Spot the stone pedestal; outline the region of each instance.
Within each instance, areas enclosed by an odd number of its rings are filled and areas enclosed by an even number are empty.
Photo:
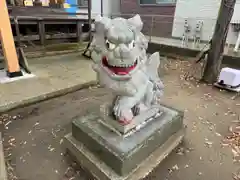
[[[156,112],[157,116],[146,119],[146,123],[138,128],[114,128],[114,123],[110,125],[109,120],[107,120],[97,113],[92,113],[75,119],[72,123],[72,133],[65,136],[65,145],[67,149],[77,160],[81,166],[87,170],[96,178],[100,180],[137,180],[145,177],[181,142],[184,135],[183,117],[183,113],[173,109],[163,106],[159,106],[159,112]]]

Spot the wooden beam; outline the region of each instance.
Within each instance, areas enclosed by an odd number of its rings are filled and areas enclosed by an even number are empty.
[[[7,66],[8,76],[11,77],[21,76],[22,74],[20,70],[17,54],[14,42],[12,31],[11,27],[10,20],[7,7],[6,2],[5,0],[0,0],[0,5],[1,9],[0,14],[1,19],[0,24],[0,37],[2,45],[4,55],[6,64]]]

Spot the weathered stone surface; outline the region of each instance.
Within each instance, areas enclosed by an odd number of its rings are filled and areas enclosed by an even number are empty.
[[[96,72],[99,83],[106,88],[112,90],[116,98],[113,103],[112,110],[116,120],[123,124],[127,124],[133,119],[137,112],[141,113],[147,109],[151,109],[152,104],[157,104],[163,93],[164,86],[159,76],[158,69],[160,62],[160,56],[158,52],[156,52],[149,56],[146,53],[148,45],[148,40],[141,32],[143,27],[143,23],[139,15],[136,15],[130,19],[118,18],[110,19],[106,17],[97,16],[95,19],[95,24],[96,30],[89,48],[92,52],[92,58],[94,62],[93,68]]]
[[[167,157],[172,150],[178,146],[181,142],[184,136],[184,129],[185,128],[181,129],[170,137],[168,139],[163,145],[159,147],[149,156],[131,172],[123,176],[118,175],[112,168],[108,166],[104,163],[95,155],[80,142],[73,137],[71,133],[65,136],[65,140],[64,143],[71,155],[76,158],[77,161],[81,167],[89,172],[98,180],[137,180],[145,178],[150,172],[154,170],[154,168],[158,166],[161,161]]]
[[[137,128],[139,128],[137,127],[145,122],[145,121],[158,115],[160,116],[162,114],[161,109],[159,106],[154,106],[149,109],[144,112],[146,113],[142,113],[135,117],[133,119],[130,123],[125,125],[120,123],[116,120],[112,118],[111,113],[108,111],[111,111],[111,105],[108,103],[106,103],[101,105],[101,110],[99,115],[103,121],[104,125],[106,123],[107,126],[110,126],[118,131],[123,134],[125,134],[131,130]]]
[[[163,106],[162,105],[163,115],[150,122],[143,128],[138,131],[127,137],[122,136],[108,128],[101,123],[101,118],[96,114],[92,113],[85,116],[77,118],[73,121],[72,126],[72,136],[81,143],[107,165],[113,169],[119,175],[123,176],[129,173],[134,169],[155,150],[166,142],[167,139],[180,130],[183,126],[183,113],[177,111]]]

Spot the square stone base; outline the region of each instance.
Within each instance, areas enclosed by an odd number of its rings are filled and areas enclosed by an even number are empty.
[[[163,106],[159,107],[163,113],[160,117],[153,118],[153,120],[146,123],[143,127],[132,132],[126,136],[120,134],[103,124],[104,118],[102,118],[96,110],[88,113],[84,116],[77,117],[73,120],[72,125],[72,136],[81,143],[94,154],[106,164],[110,167],[118,174],[122,176],[129,173],[139,165],[143,161],[153,152],[159,147],[164,144],[167,139],[180,130],[183,126],[183,113],[174,109]],[[113,118],[112,121],[116,121]]]
[[[185,131],[184,127],[170,137],[168,139],[164,144],[159,147],[149,156],[132,171],[122,176],[116,173],[112,168],[108,166],[101,160],[95,155],[91,152],[80,142],[73,137],[71,133],[65,136],[65,140],[64,142],[68,152],[74,157],[75,157],[80,166],[84,169],[91,173],[92,176],[99,180],[138,180],[146,177],[150,172],[154,170],[154,168],[158,166],[161,161],[168,156],[170,152],[178,146],[181,142],[184,136]]]
[[[161,116],[153,117],[151,121],[147,121],[144,126],[133,131],[128,135],[119,133],[102,123],[106,119],[100,116],[96,109],[83,116],[76,117],[72,123],[72,133],[66,136],[66,147],[77,159],[82,166],[87,168],[90,172],[100,180],[109,179],[132,179],[132,176],[142,177],[149,172],[166,156],[179,144],[182,139],[184,133],[183,116],[184,116],[183,112],[165,106],[159,105],[159,108],[163,114]],[[132,175],[136,173],[137,171],[137,175]],[[141,170],[138,172],[139,167]]]

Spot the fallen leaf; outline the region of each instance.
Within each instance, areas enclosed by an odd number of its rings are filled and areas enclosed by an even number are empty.
[[[177,164],[173,166],[172,169],[173,170],[179,170],[179,168]]]
[[[73,176],[74,174],[74,169],[72,167],[68,167],[64,174],[65,177],[69,178]]]
[[[4,125],[7,126],[13,122],[11,121],[9,121]]]
[[[61,139],[60,142],[61,145],[63,143],[63,139]]]
[[[206,141],[205,144],[209,146],[210,146],[214,143],[210,141]]]
[[[12,138],[8,141],[11,142],[15,141],[15,138]]]
[[[232,151],[234,158],[237,157],[239,157],[240,155],[240,148],[237,146],[233,146],[232,149]]]
[[[34,124],[34,127],[39,125],[41,123],[37,122]]]
[[[51,152],[55,150],[55,149],[56,148],[52,148],[48,150]]]

